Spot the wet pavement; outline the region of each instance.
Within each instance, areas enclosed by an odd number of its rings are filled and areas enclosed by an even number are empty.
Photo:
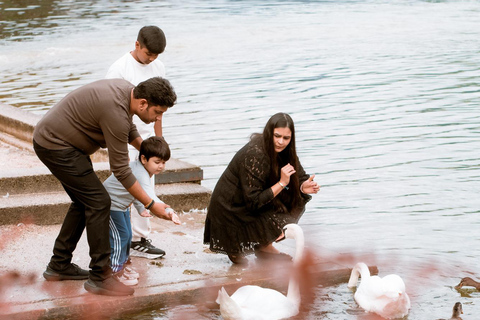
[[[0,226],[0,252],[2,258],[0,264],[0,319],[105,319],[138,312],[156,306],[203,303],[212,308],[218,308],[214,302],[219,288],[223,285],[230,292],[243,284],[258,284],[281,289],[286,287],[288,276],[293,264],[288,262],[266,263],[258,260],[253,256],[248,257],[249,265],[232,265],[225,255],[212,253],[202,242],[205,213],[201,211],[180,214],[182,225],[176,226],[170,222],[154,218],[152,222],[153,231],[151,235],[152,243],[167,252],[164,258],[154,260],[132,257],[133,266],[140,274],[139,284],[134,286],[135,295],[127,297],[113,297],[93,295],[84,290],[83,285],[85,281],[71,281],[49,282],[45,281],[42,274],[50,258],[53,244],[59,230],[60,225],[42,226],[25,224]],[[314,271],[320,279],[322,272],[331,272],[329,278],[332,282],[345,281],[349,273],[348,268],[340,263],[329,262],[313,261]],[[88,270],[89,259],[87,242],[84,234],[74,254],[73,262]],[[276,245],[282,251],[294,255],[294,241],[288,239]],[[315,251],[321,248],[308,246]]]

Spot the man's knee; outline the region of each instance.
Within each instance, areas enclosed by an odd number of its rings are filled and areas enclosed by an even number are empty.
[[[97,196],[95,200],[94,209],[95,211],[110,212],[111,203],[111,199],[108,193],[108,192],[105,191]]]

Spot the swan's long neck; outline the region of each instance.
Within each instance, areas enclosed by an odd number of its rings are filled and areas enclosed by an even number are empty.
[[[348,283],[348,287],[352,287],[356,286],[359,276],[363,279],[370,277],[370,272],[367,265],[364,263],[357,263],[354,267],[351,273],[350,278]]]
[[[295,229],[295,233],[296,249],[294,260],[294,271],[297,271],[298,269],[299,262],[301,262],[303,257],[304,251],[305,241],[303,233],[301,229],[299,230]],[[298,279],[298,274],[294,274],[290,276],[287,294],[287,298],[293,301],[298,305],[300,305],[300,301],[301,299],[300,295],[300,291]]]

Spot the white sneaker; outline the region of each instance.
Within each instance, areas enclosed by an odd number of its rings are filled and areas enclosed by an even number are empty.
[[[125,273],[123,273],[121,274],[113,276],[120,282],[127,286],[133,286],[139,283],[137,278],[127,276]]]
[[[124,275],[125,275],[132,278],[139,279],[140,276],[138,272],[134,269],[130,267],[125,267],[123,271],[124,271]]]

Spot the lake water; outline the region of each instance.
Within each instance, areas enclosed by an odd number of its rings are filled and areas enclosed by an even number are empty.
[[[314,175],[323,188],[309,204],[301,223],[311,246],[328,256],[333,252],[354,254],[379,267],[380,275],[396,272],[403,277],[412,300],[409,320],[449,318],[455,301],[464,303],[464,319],[474,319],[480,310],[480,293],[452,288],[464,276],[480,277],[480,237],[474,230],[480,226],[480,159],[480,1],[374,1],[281,1],[186,0],[178,1],[12,1],[0,1],[0,102],[41,114],[74,88],[104,77],[109,65],[133,47],[137,32],[143,25],[159,25],[167,35],[167,49],[160,57],[166,66],[167,74],[178,94],[178,104],[164,116],[164,134],[172,149],[173,157],[199,165],[205,170],[203,185],[211,189],[236,151],[246,143],[250,134],[261,131],[269,116],[280,111],[291,113],[296,125],[298,153],[306,171]],[[344,283],[334,287],[318,288],[315,307],[301,318],[307,319],[366,319]],[[176,307],[142,315],[135,319],[166,319],[174,317]],[[219,319],[218,310],[199,312],[202,319]]]

